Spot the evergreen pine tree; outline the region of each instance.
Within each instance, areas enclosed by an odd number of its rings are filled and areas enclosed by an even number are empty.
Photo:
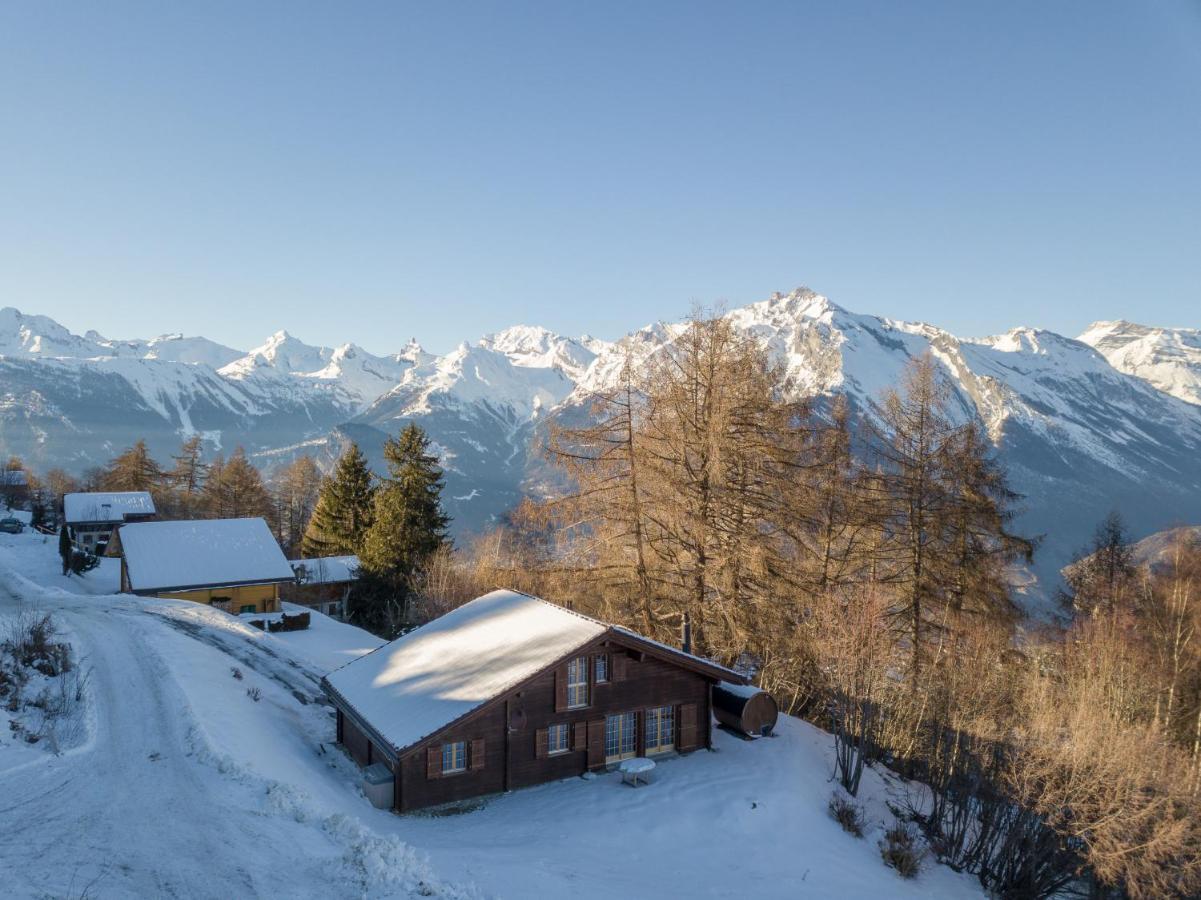
[[[359,552],[365,533],[371,522],[375,490],[367,459],[353,442],[340,458],[332,475],[325,479],[302,541],[302,553],[305,558],[355,554]]]
[[[397,439],[390,439],[383,449],[389,472],[375,496],[373,521],[366,534],[360,553],[360,584],[351,610],[355,620],[378,633],[393,635],[405,624],[408,605],[416,578],[431,555],[447,543],[446,531],[449,520],[441,505],[442,471],[435,456],[429,452],[429,439],[419,426],[410,422]]]

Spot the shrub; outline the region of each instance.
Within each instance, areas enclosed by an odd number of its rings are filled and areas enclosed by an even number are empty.
[[[843,830],[857,837],[863,837],[864,814],[861,806],[839,791],[835,791],[830,797],[828,808],[831,817],[840,824]]]
[[[919,872],[926,852],[921,845],[917,830],[912,824],[896,821],[886,833],[880,845],[881,854],[885,864],[893,868],[904,878],[914,878]]]
[[[256,702],[259,702],[261,698],[261,690],[257,687],[250,687],[246,692],[249,697]]]

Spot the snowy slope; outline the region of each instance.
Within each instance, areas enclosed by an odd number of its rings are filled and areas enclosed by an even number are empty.
[[[1142,378],[1160,390],[1191,403],[1201,405],[1201,329],[1155,328],[1124,321],[1095,322],[1078,339],[1095,348],[1118,370]]]
[[[974,879],[931,864],[913,881],[903,881],[882,864],[875,846],[886,818],[885,799],[899,798],[905,786],[868,769],[862,790],[870,830],[864,840],[844,833],[824,812],[831,789],[830,736],[790,718],[781,722],[779,738],[744,742],[718,731],[715,751],[663,761],[654,784],[633,791],[614,774],[557,782],[489,799],[475,810],[454,816],[399,816],[372,808],[358,788],[359,770],[335,745],[332,712],[317,695],[318,678],[342,659],[369,651],[378,642],[358,630],[315,615],[311,632],[268,634],[201,604],[106,595],[116,582],[107,566],[83,579],[60,577],[53,543],[30,534],[0,537],[0,618],[28,602],[59,616],[91,670],[92,730],[86,742],[66,756],[23,760],[15,769],[0,745],[0,865],[6,897],[85,896],[108,899],[137,896],[338,898],[570,896],[588,900],[624,895],[792,898],[981,898]]]

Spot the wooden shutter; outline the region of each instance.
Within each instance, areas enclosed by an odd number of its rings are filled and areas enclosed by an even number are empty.
[[[588,751],[587,764],[589,768],[603,767],[605,760],[605,719],[598,719],[587,722],[587,729]]]
[[[548,757],[548,728],[537,729],[535,736],[535,756],[539,759]]]
[[[441,746],[432,746],[427,748],[427,778],[434,779],[442,777],[442,750]]]
[[[578,722],[573,725],[573,740],[572,749],[576,751],[582,751],[586,750],[588,746],[587,733],[587,723],[583,722]]]
[[[678,749],[683,750],[694,749],[697,745],[697,703],[681,704],[678,709]]]
[[[483,769],[485,765],[485,739],[475,739],[470,742],[470,756],[469,761],[470,769],[474,771]]]
[[[621,681],[626,679],[629,657],[623,652],[618,651],[611,654],[610,659],[610,671],[609,676],[611,681]]]
[[[564,712],[568,709],[567,670],[566,666],[562,666],[555,670],[555,683],[554,687],[555,691],[554,706],[556,712]]]

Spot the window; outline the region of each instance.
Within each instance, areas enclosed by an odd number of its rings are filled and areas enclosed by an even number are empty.
[[[588,705],[588,674],[587,657],[580,657],[570,661],[568,665],[567,688],[567,703],[569,708],[583,707]]]
[[[442,744],[442,775],[451,774],[466,771],[466,741],[460,741]]]
[[[647,755],[670,751],[674,746],[674,710],[672,706],[664,706],[646,710],[645,717],[645,742]]]
[[[247,604],[240,607],[240,614],[251,613],[257,613],[257,606],[254,604]]]
[[[606,720],[606,762],[611,763],[637,756],[637,713],[631,712],[608,716]]]
[[[548,755],[552,755],[569,751],[569,724],[561,723],[563,724],[551,724],[548,729]]]
[[[602,654],[595,657],[595,682],[599,683],[603,683],[609,680],[608,656]]]

